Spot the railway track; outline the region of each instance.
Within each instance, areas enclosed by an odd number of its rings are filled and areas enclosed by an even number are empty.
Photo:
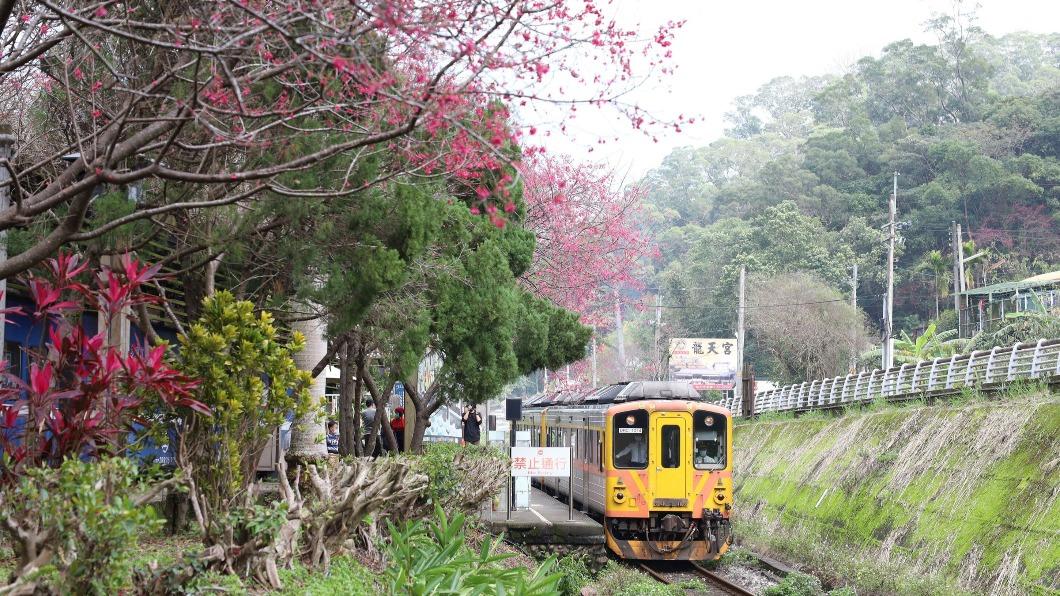
[[[693,562],[686,562],[677,567],[672,563],[666,568],[659,567],[644,563],[637,563],[640,569],[661,583],[670,584],[678,583],[693,577],[704,580],[710,589],[709,595],[754,596],[754,593],[716,574]]]

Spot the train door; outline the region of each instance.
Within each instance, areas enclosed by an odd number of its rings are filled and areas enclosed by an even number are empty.
[[[651,506],[683,506],[687,504],[688,488],[688,470],[684,463],[688,459],[689,439],[691,432],[690,420],[686,414],[675,412],[655,412],[651,419],[651,443],[649,467],[655,502]]]

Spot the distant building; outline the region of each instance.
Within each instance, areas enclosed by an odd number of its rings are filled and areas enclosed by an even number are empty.
[[[1060,307],[1060,270],[1012,282],[1005,282],[968,290],[961,294],[961,303],[959,333],[960,337],[970,337],[982,331],[991,331],[997,328],[1008,313],[1036,310],[1050,310]]]

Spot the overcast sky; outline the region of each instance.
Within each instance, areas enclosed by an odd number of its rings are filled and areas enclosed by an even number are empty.
[[[953,13],[953,3],[948,0],[891,0],[883,3],[860,0],[747,0],[713,1],[691,0],[616,0],[614,6],[620,22],[627,26],[640,22],[646,32],[664,21],[686,19],[688,23],[678,33],[673,46],[676,73],[659,84],[648,84],[635,91],[635,103],[663,117],[696,114],[703,119],[680,134],[662,135],[657,144],[615,119],[614,114],[582,114],[568,126],[570,140],[560,140],[553,135],[548,145],[550,151],[570,153],[576,158],[608,162],[632,182],[654,167],[676,146],[702,146],[719,137],[725,127],[723,116],[735,97],[750,93],[773,77],[811,75],[842,72],[862,55],[877,55],[887,43],[908,37],[923,42],[934,41],[933,35],[923,32],[923,23],[935,13]],[[1049,32],[1060,30],[1060,0],[983,0],[978,10],[978,24],[989,34],[997,36],[1016,31]],[[620,142],[594,146],[602,130],[609,137],[619,132]]]

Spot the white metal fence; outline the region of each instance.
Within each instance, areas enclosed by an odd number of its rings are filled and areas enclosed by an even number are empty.
[[[756,393],[753,406],[753,414],[835,408],[850,404],[871,402],[877,399],[898,400],[929,394],[955,393],[966,387],[979,387],[1035,379],[1060,383],[1060,339],[1044,339],[1034,343],[1021,343],[1008,347],[996,347],[988,351],[980,351],[879,370],[785,386]],[[742,406],[733,396],[723,404],[737,416],[742,414]]]

